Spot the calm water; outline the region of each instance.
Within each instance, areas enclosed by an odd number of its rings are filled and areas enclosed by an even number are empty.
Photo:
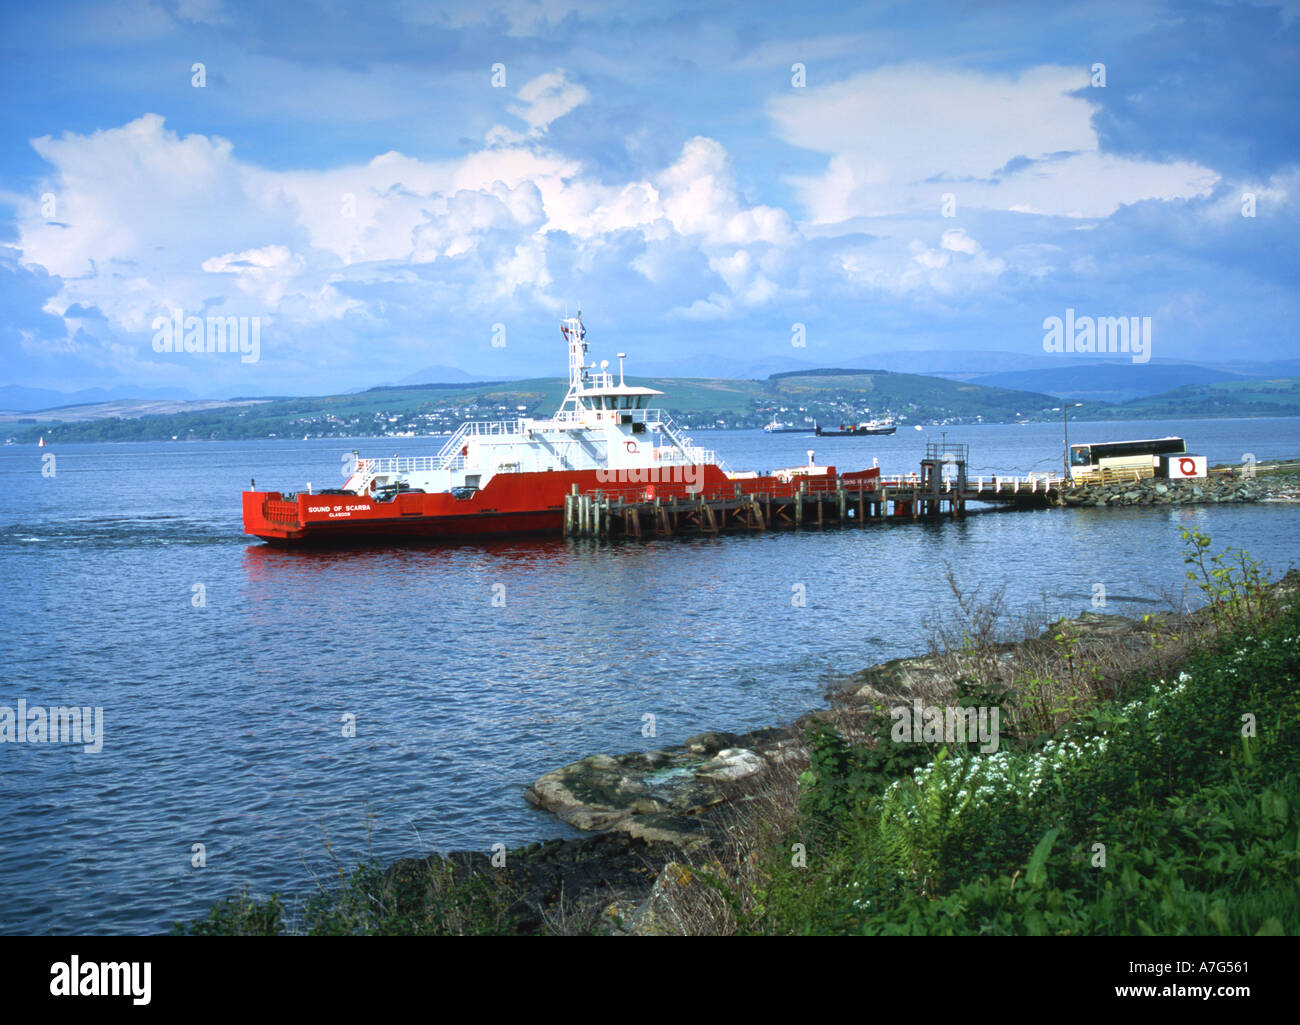
[[[739,730],[783,722],[819,704],[828,667],[843,672],[923,648],[922,619],[949,604],[942,573],[946,560],[965,584],[1010,582],[1009,598],[1020,607],[1088,608],[1093,582],[1105,583],[1115,611],[1141,611],[1165,589],[1183,584],[1178,528],[1194,524],[1263,558],[1278,572],[1300,558],[1300,506],[984,513],[959,522],[897,524],[869,529],[619,544],[549,540],[333,553],[283,553],[249,541],[239,532],[238,493],[254,475],[263,488],[335,484],[344,452],[422,454],[440,447],[435,439],[59,446],[55,478],[41,477],[41,449],[0,448],[0,474],[8,500],[0,516],[2,705],[98,705],[104,708],[105,740],[98,755],[72,745],[0,744],[0,932],[144,932],[202,912],[213,900],[236,890],[302,892],[326,865],[326,840],[344,861],[526,842],[571,831],[523,802],[522,789],[543,772],[590,753],[662,747],[709,728]],[[823,439],[756,432],[694,433],[739,469],[795,465],[814,446],[819,462],[911,471],[934,430],[876,439]],[[1074,442],[1178,433],[1213,461],[1300,455],[1300,420],[1070,425]],[[974,474],[1059,467],[1060,426],[950,428],[947,440],[970,442]],[[640,736],[645,713],[657,716],[658,738]],[[190,866],[195,843],[206,845],[207,867]],[[791,606],[796,583],[807,586],[807,608]],[[346,715],[356,716],[356,737],[342,736]],[[203,584],[205,607],[194,607],[195,584]]]

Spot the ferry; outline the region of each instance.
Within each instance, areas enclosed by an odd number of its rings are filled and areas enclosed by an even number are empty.
[[[876,486],[877,467],[838,475],[835,466],[817,465],[810,451],[807,465],[766,472],[732,472],[714,451],[695,445],[654,402],[664,393],[626,383],[621,352],[617,379],[609,370],[608,360],[589,364],[587,334],[580,314],[559,324],[568,348],[569,385],[565,398],[552,417],[463,423],[434,456],[356,458],[342,487],[290,492],[257,490],[255,481],[241,494],[244,532],[272,544],[290,546],[412,539],[453,540],[507,534],[561,534],[568,495],[598,495],[605,499],[630,501],[776,493],[784,489]]]
[[[869,436],[892,435],[896,432],[898,426],[891,420],[872,420],[867,422],[854,425],[840,425],[839,430],[825,430],[818,424],[815,429],[816,436],[821,437],[850,436]]]

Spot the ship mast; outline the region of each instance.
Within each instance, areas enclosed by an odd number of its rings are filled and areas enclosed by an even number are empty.
[[[581,310],[574,318],[567,317],[561,321],[561,331],[568,344],[569,358],[569,389],[560,407],[557,415],[567,412],[580,412],[585,408],[580,398],[588,379],[589,365],[585,362],[588,348],[585,338],[586,332],[581,320]]]

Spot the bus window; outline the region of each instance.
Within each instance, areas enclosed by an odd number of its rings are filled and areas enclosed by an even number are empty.
[[[1071,446],[1071,466],[1087,466],[1091,465],[1091,456],[1088,446]]]

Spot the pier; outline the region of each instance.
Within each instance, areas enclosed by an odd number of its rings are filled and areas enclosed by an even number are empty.
[[[1027,508],[1048,508],[1066,483],[1062,477],[1045,474],[969,478],[967,474],[968,452],[965,444],[929,444],[919,473],[892,477],[830,474],[782,480],[774,476],[742,478],[720,487],[666,490],[651,484],[619,484],[583,493],[576,488],[565,498],[564,533],[568,536],[610,538],[672,537],[684,533],[691,535],[868,525],[893,521],[962,517],[969,502],[981,502]]]

